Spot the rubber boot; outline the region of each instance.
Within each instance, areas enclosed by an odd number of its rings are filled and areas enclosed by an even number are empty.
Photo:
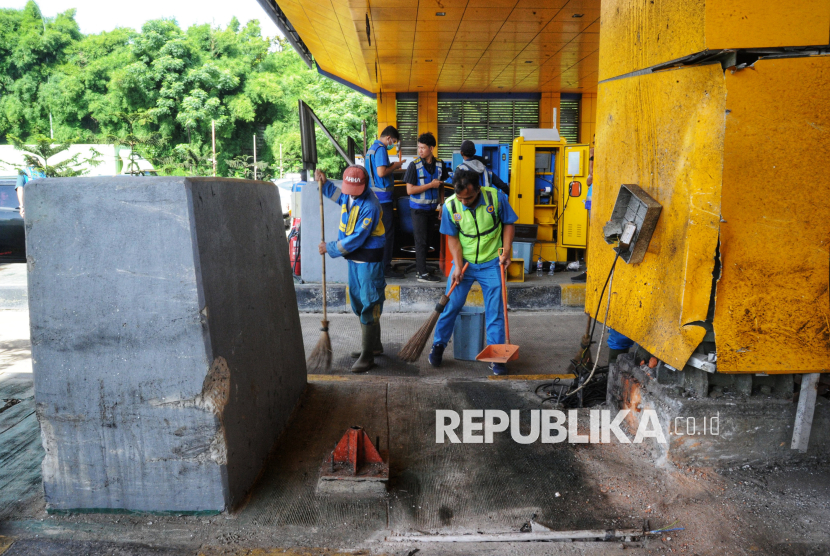
[[[376,356],[382,355],[384,352],[380,337],[381,333],[380,327],[380,323],[378,322],[372,325],[373,329],[373,355]],[[361,356],[362,351],[354,351],[350,353],[351,357],[356,359]]]
[[[362,338],[362,351],[358,359],[351,368],[351,372],[355,373],[368,371],[375,366],[374,361],[373,349],[375,342],[374,332],[375,324],[361,324]]]

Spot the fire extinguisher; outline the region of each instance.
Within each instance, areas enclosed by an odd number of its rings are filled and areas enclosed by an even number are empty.
[[[301,257],[300,234],[300,219],[296,217],[288,237],[289,255],[293,276],[300,276],[301,272]]]

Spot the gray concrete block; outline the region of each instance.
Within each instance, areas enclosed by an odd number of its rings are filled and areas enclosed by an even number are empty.
[[[322,260],[317,248],[321,240],[319,186],[317,182],[312,180],[302,186],[301,195],[301,255],[302,259],[301,276],[305,282],[319,283],[322,279]],[[327,242],[337,240],[341,211],[340,206],[329,199],[324,198],[325,238]],[[348,283],[348,270],[347,261],[341,257],[334,259],[326,255],[326,271],[327,283]],[[331,180],[339,187],[342,180]]]
[[[536,286],[508,288],[508,306],[512,309],[532,309],[541,307],[548,308],[561,308],[561,288],[557,285],[552,286]]]
[[[322,288],[320,284],[296,284],[295,287],[299,312],[318,313],[322,313]],[[327,312],[334,313],[343,313],[351,310],[346,298],[346,286],[341,284],[334,284],[330,286],[327,284],[326,292],[327,308]]]
[[[222,511],[241,500],[255,480],[272,445],[285,426],[307,382],[303,346],[277,187],[263,182],[207,178],[123,177],[36,180],[27,186],[27,246],[29,257],[29,299],[36,406],[46,455],[41,469],[48,510]]]

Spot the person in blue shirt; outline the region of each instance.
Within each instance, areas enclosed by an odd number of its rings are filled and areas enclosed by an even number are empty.
[[[383,263],[385,276],[389,278],[403,278],[403,274],[392,270],[391,263],[394,244],[393,211],[394,171],[400,169],[403,163],[400,156],[398,161],[391,163],[388,153],[399,146],[400,134],[394,126],[387,126],[381,133],[380,137],[371,145],[366,154],[365,167],[369,172],[370,187],[377,197],[383,210],[383,224],[386,231]]]
[[[472,141],[466,140],[462,142],[459,153],[462,155],[463,161],[455,170],[472,170],[479,174],[481,186],[490,186],[495,187],[502,191],[509,196],[509,185],[504,182],[499,176],[485,166],[483,158],[479,157],[475,154],[475,145]]]
[[[46,177],[44,172],[31,166],[24,170],[18,170],[18,174],[15,187],[16,192],[20,209],[20,216],[25,218],[24,199],[24,187],[30,180]]]
[[[381,206],[375,194],[369,187],[369,175],[365,168],[356,165],[347,167],[343,174],[343,179],[340,189],[319,170],[315,170],[315,181],[324,182],[323,195],[341,206],[341,216],[337,240],[319,243],[319,253],[334,258],[342,257],[348,260],[348,273],[349,295],[352,310],[360,319],[362,335],[361,350],[358,358],[351,369],[352,373],[367,371],[374,366],[374,355],[382,352],[380,321],[385,297],[386,282],[383,271],[383,263],[385,236]]]
[[[430,232],[436,227],[440,216],[438,211],[440,191],[448,177],[448,171],[443,161],[434,157],[434,150],[437,145],[436,139],[430,131],[420,135],[417,141],[418,157],[413,160],[408,167],[404,179],[409,197],[409,205],[413,230],[415,253],[417,282],[438,282],[440,279],[427,273],[427,260]]]
[[[518,219],[505,194],[493,187],[481,187],[479,180],[479,174],[470,170],[460,170],[454,176],[455,195],[447,199],[443,206],[440,231],[447,236],[448,247],[453,259],[452,271],[447,284],[446,293],[454,284],[458,285],[436,323],[433,346],[429,356],[429,363],[436,367],[441,365],[444,350],[451,337],[457,316],[464,304],[473,282],[478,281],[482,289],[485,304],[486,338],[488,345],[505,344],[505,326],[503,312],[501,280],[500,273],[504,272],[511,259],[512,247],[515,230],[514,224]],[[496,375],[507,374],[506,364],[491,363],[490,368]],[[470,264],[462,276],[462,269],[465,262]]]

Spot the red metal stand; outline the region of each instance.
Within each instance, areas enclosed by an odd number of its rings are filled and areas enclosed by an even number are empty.
[[[330,455],[324,460],[321,471],[321,478],[325,480],[335,479],[380,480],[387,480],[389,475],[388,452],[384,451],[378,451],[363,428],[358,426],[354,426],[347,430]]]

